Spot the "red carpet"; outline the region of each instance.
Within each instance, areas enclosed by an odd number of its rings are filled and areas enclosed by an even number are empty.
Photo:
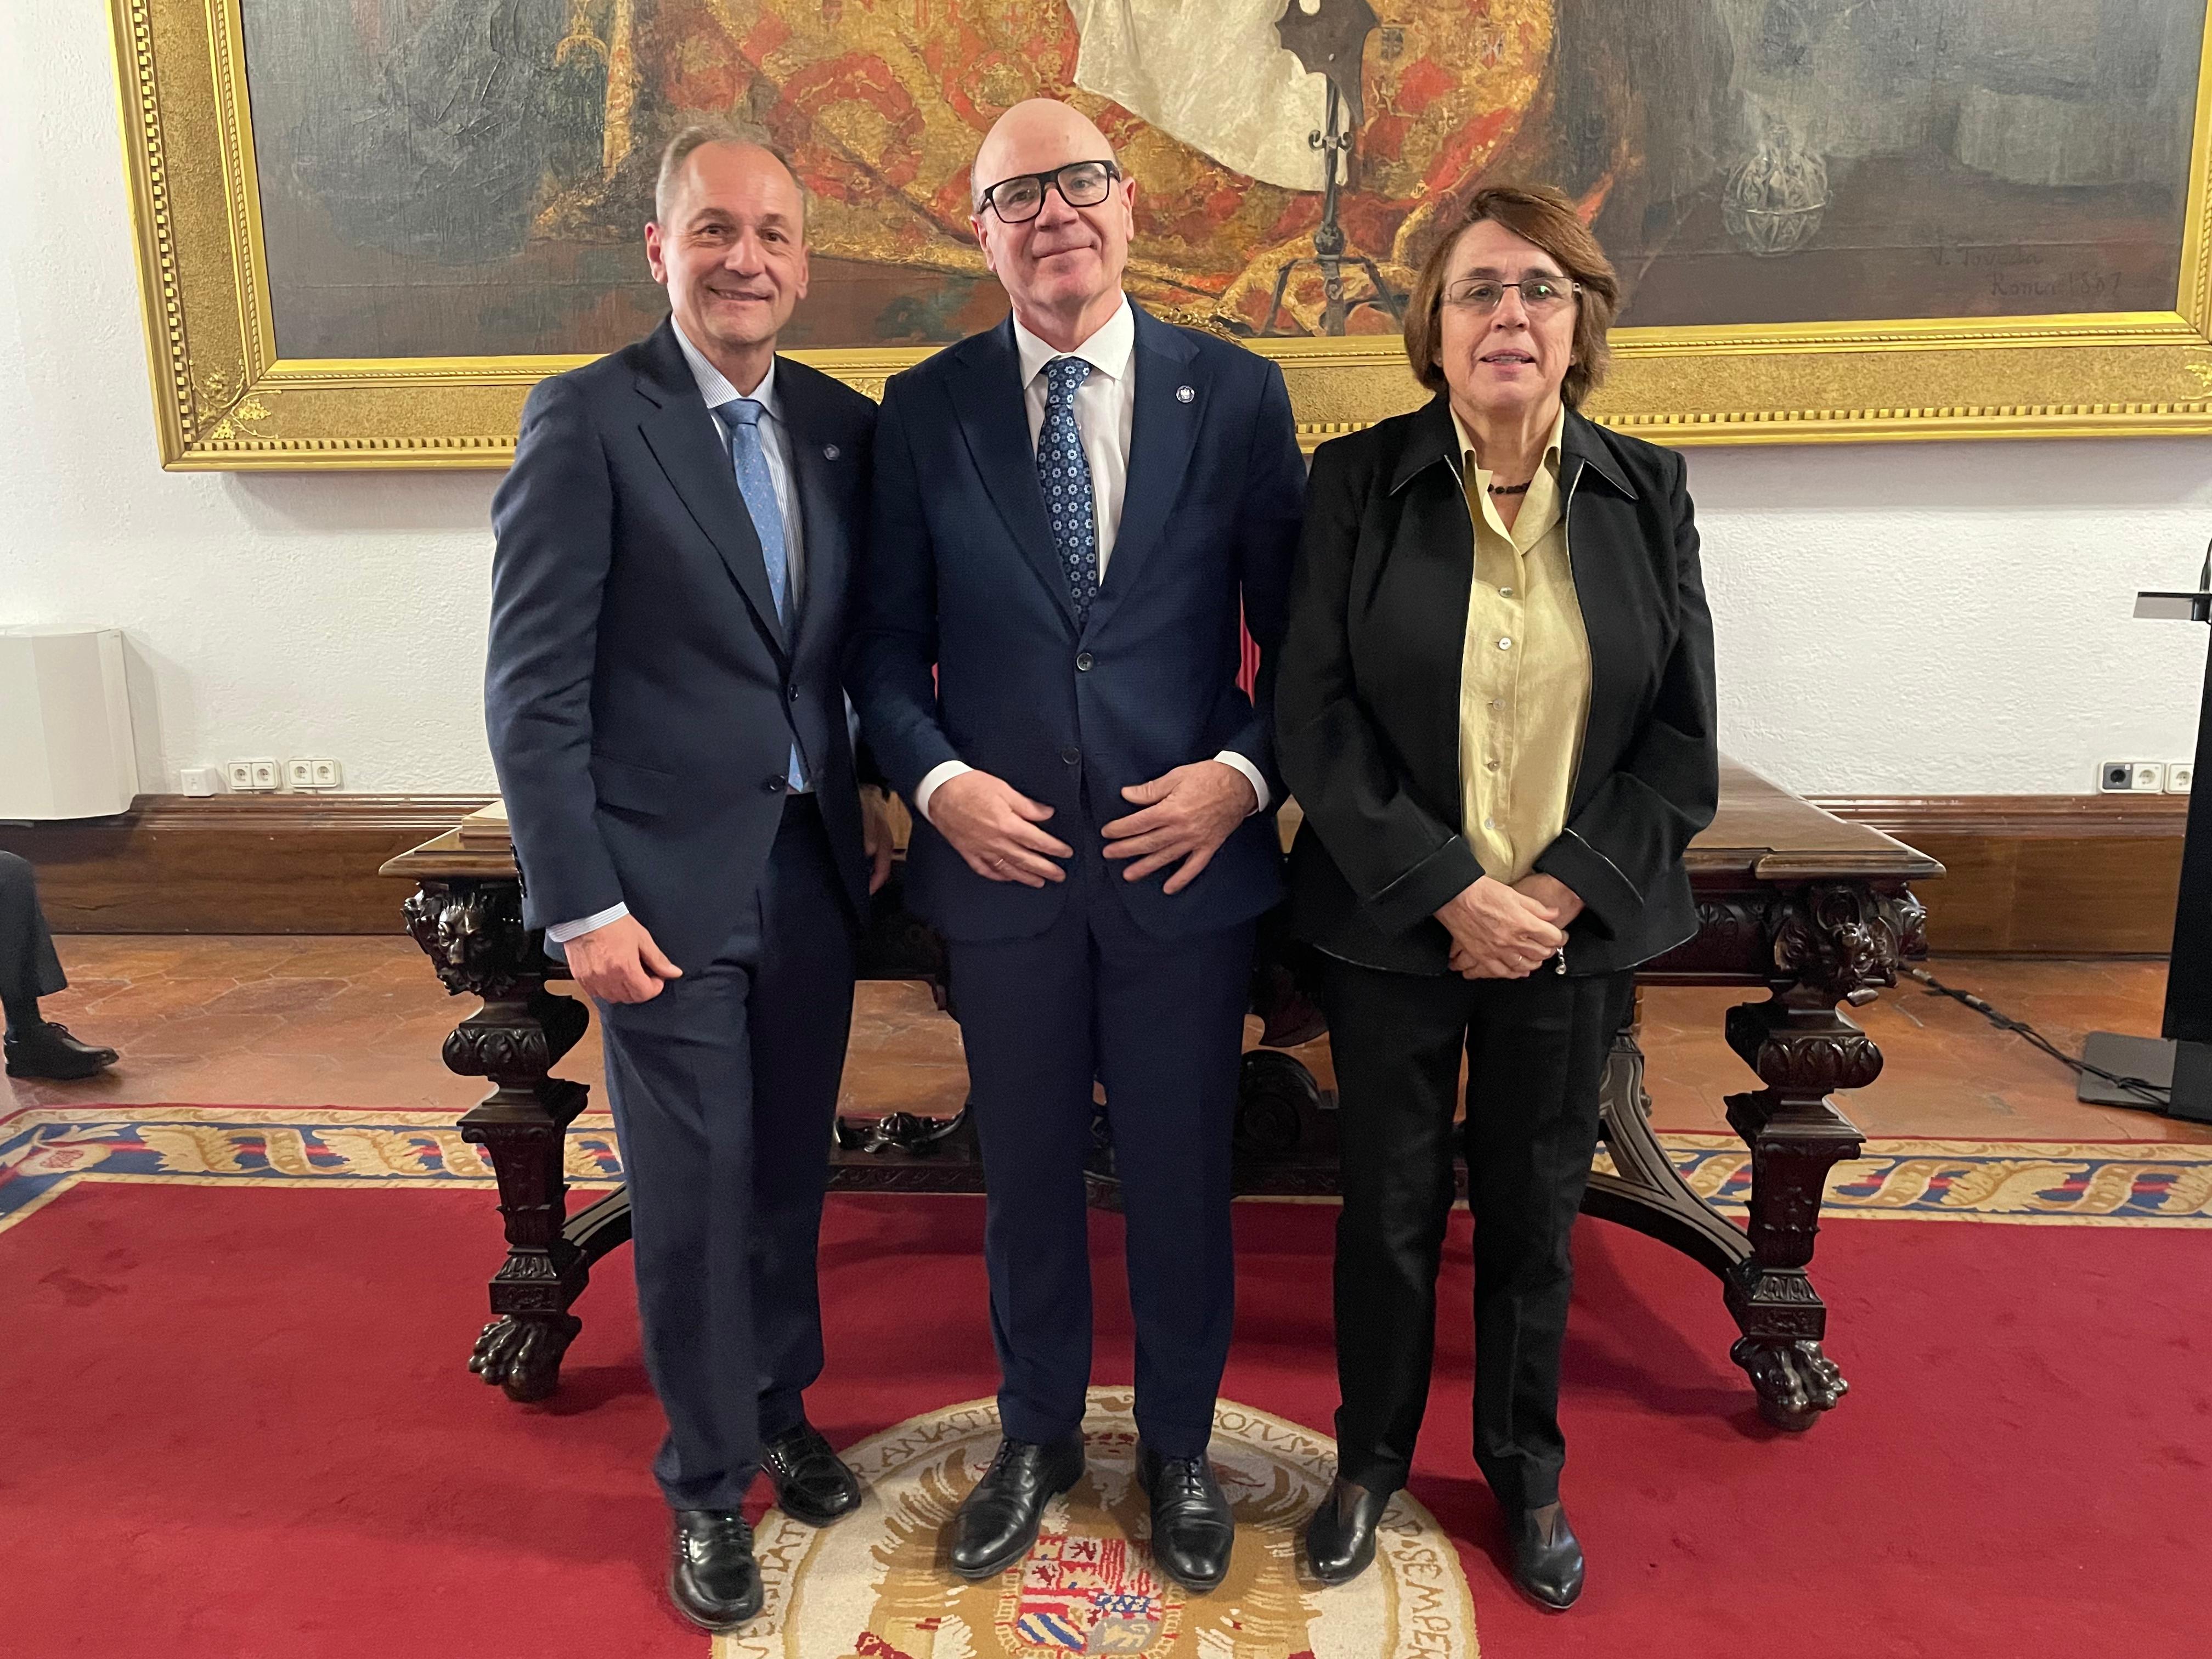
[[[707,1648],[659,1600],[665,1522],[645,1467],[658,1435],[621,1258],[580,1306],[587,1324],[550,1407],[516,1408],[462,1370],[498,1231],[486,1193],[85,1185],[0,1237],[0,1394],[9,1431],[0,1482],[0,1651],[13,1659],[125,1652],[170,1659],[416,1656],[689,1656]],[[1501,1536],[1468,1459],[1467,1272],[1449,1274],[1437,1381],[1416,1491],[1462,1546],[1485,1659],[1544,1656],[2109,1656],[2156,1659],[2212,1653],[2204,1613],[2212,1525],[2212,1287],[2204,1234],[2180,1229],[1840,1221],[1822,1234],[1820,1274],[1852,1395],[1808,1437],[1766,1431],[1725,1351],[1732,1331],[1708,1275],[1633,1234],[1585,1223],[1566,1411],[1573,1451],[1566,1492],[1594,1565],[1583,1606],[1550,1619],[1518,1601],[1492,1559]],[[848,1443],[919,1411],[991,1391],[976,1200],[836,1200],[823,1251],[832,1364],[812,1410],[834,1442]],[[1334,1400],[1326,1282],[1333,1210],[1320,1206],[1239,1206],[1243,1306],[1226,1395],[1326,1431]],[[1116,1222],[1101,1217],[1102,1383],[1129,1379]]]

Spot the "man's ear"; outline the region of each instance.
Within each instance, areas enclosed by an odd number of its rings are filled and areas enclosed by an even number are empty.
[[[982,253],[987,270],[994,275],[997,274],[994,253],[989,241],[985,234],[984,222],[981,215],[971,215],[970,228]]]
[[[644,228],[645,246],[649,270],[655,282],[665,287],[667,280],[667,268],[659,227],[653,222],[647,222]]]

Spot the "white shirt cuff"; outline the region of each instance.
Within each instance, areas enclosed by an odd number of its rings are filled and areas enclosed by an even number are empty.
[[[1270,796],[1268,787],[1258,770],[1249,759],[1233,751],[1224,750],[1212,757],[1217,761],[1231,767],[1244,776],[1253,787],[1256,802],[1254,812],[1264,811],[1269,803]]]
[[[618,904],[586,917],[550,926],[544,931],[547,941],[564,945],[574,939],[629,915],[626,903]]]
[[[941,763],[927,773],[916,788],[913,805],[916,814],[926,820],[929,818],[928,805],[937,789],[949,779],[975,769],[965,763],[955,760]]]

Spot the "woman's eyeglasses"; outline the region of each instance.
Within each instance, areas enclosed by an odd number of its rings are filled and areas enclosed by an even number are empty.
[[[1524,310],[1534,317],[1557,312],[1582,291],[1582,284],[1557,277],[1530,277],[1511,283],[1488,278],[1466,279],[1446,286],[1442,295],[1444,302],[1486,316],[1496,312],[1507,289],[1518,289]]]
[[[982,205],[995,212],[1003,222],[1018,223],[1031,221],[1041,213],[1047,189],[1056,189],[1068,206],[1079,209],[1104,202],[1121,170],[1110,161],[1087,161],[1072,163],[1048,172],[1016,176],[998,181],[982,194]]]

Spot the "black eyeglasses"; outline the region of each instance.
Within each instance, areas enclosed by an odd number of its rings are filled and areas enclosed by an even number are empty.
[[[1519,290],[1524,310],[1533,316],[1554,313],[1582,291],[1582,284],[1560,277],[1527,277],[1517,283],[1504,283],[1487,278],[1466,279],[1448,286],[1442,295],[1445,303],[1467,308],[1480,316],[1495,313],[1507,288]]]
[[[1014,176],[997,182],[982,193],[981,206],[994,211],[1004,222],[1018,223],[1031,221],[1041,212],[1047,189],[1056,189],[1068,206],[1078,208],[1098,204],[1107,198],[1114,181],[1122,175],[1117,165],[1110,161],[1084,161],[1042,173]]]

